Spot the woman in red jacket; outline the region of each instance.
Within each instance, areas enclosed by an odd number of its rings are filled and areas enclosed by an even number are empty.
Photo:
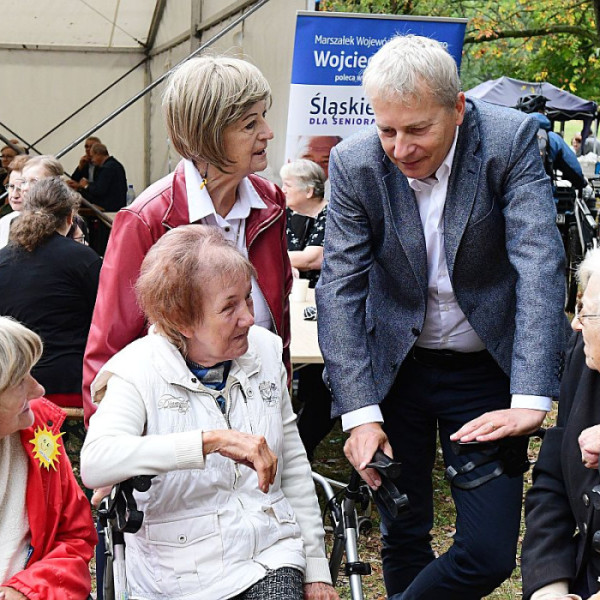
[[[89,386],[99,370],[109,358],[132,341],[146,333],[146,322],[135,300],[134,288],[143,258],[154,243],[168,230],[185,224],[198,223],[220,227],[225,237],[250,260],[258,273],[251,283],[256,323],[278,334],[283,340],[285,361],[289,371],[289,311],[288,296],[291,286],[291,270],[287,252],[284,195],[277,186],[254,174],[267,168],[266,147],[274,135],[265,118],[272,99],[269,84],[257,68],[244,60],[222,57],[202,57],[186,61],[169,77],[163,98],[163,104],[169,136],[174,147],[183,158],[172,173],[149,187],[129,206],[124,208],[116,215],[103,264],[99,290],[84,360],[84,408],[87,421],[95,409],[90,401]]]
[[[42,397],[45,389],[31,376],[30,371],[42,354],[42,342],[38,335],[9,317],[0,317],[0,537],[2,544],[0,555],[0,600],[85,600],[91,591],[89,565],[97,539],[88,502],[75,479],[60,439],[60,428],[65,416],[60,408]]]

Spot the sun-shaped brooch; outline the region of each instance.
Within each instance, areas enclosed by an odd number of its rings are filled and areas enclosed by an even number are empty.
[[[33,439],[29,441],[34,447],[34,458],[39,460],[41,466],[45,467],[48,471],[51,466],[56,471],[55,461],[58,462],[58,458],[61,454],[59,450],[60,447],[58,441],[64,432],[55,435],[44,426],[44,428],[37,428]]]

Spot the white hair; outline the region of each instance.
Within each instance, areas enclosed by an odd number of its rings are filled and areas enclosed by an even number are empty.
[[[421,96],[424,91],[431,91],[441,105],[451,109],[455,107],[461,86],[456,62],[440,42],[426,37],[411,35],[398,35],[386,43],[371,59],[363,74],[363,85],[369,98],[377,97],[383,99],[397,98],[402,102],[409,102]]]
[[[585,290],[593,274],[600,275],[600,248],[595,248],[588,251],[585,257],[578,267],[577,274],[577,278],[580,284],[581,288]]]
[[[313,192],[313,197],[317,199],[322,199],[324,195],[326,177],[323,169],[316,163],[310,160],[304,159],[299,159],[283,165],[280,170],[280,175],[282,179],[289,177],[295,178],[301,188],[307,191],[312,188]]]

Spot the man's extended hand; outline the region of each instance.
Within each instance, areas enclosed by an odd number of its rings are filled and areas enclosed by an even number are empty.
[[[483,442],[496,440],[507,437],[518,436],[534,433],[541,425],[546,415],[546,411],[522,408],[512,408],[502,410],[490,411],[465,424],[456,432],[449,437],[453,441],[467,442],[475,440]]]
[[[387,437],[380,423],[366,423],[353,428],[350,432],[350,436],[347,440],[344,447],[344,452],[347,458],[365,481],[373,490],[377,489],[381,484],[381,478],[375,469],[367,469],[366,466],[372,460],[376,450],[380,449],[389,456],[393,458],[393,453]]]
[[[582,461],[585,467],[592,469],[598,469],[599,465],[600,445],[600,425],[596,425],[583,430],[578,439],[578,441],[582,455]]]

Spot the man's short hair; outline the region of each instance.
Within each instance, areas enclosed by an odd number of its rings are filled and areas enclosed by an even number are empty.
[[[168,132],[172,143],[177,152],[186,159],[198,161],[205,161],[225,172],[232,162],[224,153],[224,130],[240,119],[247,110],[255,103],[264,100],[270,105],[271,92],[269,84],[258,68],[246,61],[234,58],[205,56],[188,60],[175,70],[168,79],[163,96],[163,108]]]
[[[109,156],[109,153],[106,146],[104,144],[100,143],[96,143],[92,146],[91,151],[91,153],[103,156]]]
[[[139,305],[150,323],[183,353],[186,349],[186,339],[181,330],[197,325],[203,318],[203,309],[210,281],[221,281],[225,284],[245,278],[249,281],[257,273],[252,265],[223,235],[220,228],[195,224],[182,226],[171,230],[161,237],[148,252],[142,263],[140,275],[135,285]]]
[[[456,107],[457,96],[461,89],[461,85],[456,62],[440,42],[426,37],[411,35],[400,35],[393,38],[382,47],[371,59],[363,74],[363,85],[369,98],[397,99],[404,104],[420,97],[425,91],[431,92],[440,104],[448,108]]]

